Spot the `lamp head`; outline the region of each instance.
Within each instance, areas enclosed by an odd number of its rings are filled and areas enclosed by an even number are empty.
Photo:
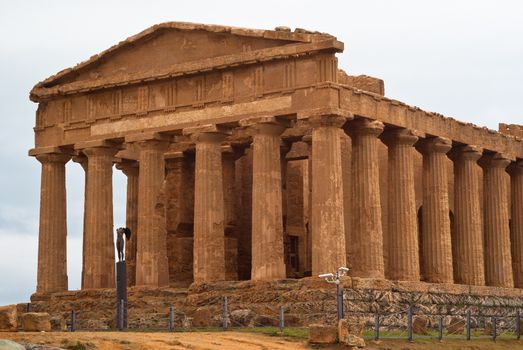
[[[330,273],[325,273],[327,274],[321,274],[317,277],[324,278],[334,278],[334,274]]]

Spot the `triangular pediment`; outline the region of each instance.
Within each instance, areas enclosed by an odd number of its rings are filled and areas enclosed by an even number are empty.
[[[266,49],[304,43],[311,43],[335,39],[330,35],[316,32],[280,30],[257,30],[220,26],[173,22],[169,22],[154,26],[138,34],[127,39],[103,52],[72,68],[64,70],[36,85],[33,92],[44,89],[54,89],[70,84],[80,85],[84,82],[100,81],[104,80],[109,81],[115,77],[122,77],[147,76],[148,72],[162,72],[181,64],[211,59],[219,57],[229,57]]]

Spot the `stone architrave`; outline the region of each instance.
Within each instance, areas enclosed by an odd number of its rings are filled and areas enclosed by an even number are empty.
[[[196,155],[195,170],[194,230],[193,265],[194,282],[208,282],[225,280],[225,244],[224,221],[223,178],[222,165],[221,142],[225,139],[225,135],[215,126],[205,128],[186,131],[195,142]]]
[[[351,276],[373,278],[384,278],[383,241],[383,233],[381,219],[381,209],[379,176],[378,137],[383,131],[384,127],[383,123],[363,118],[359,118],[349,123],[346,132],[352,137],[352,161],[353,175],[351,188],[352,196],[352,221],[349,244],[352,253]]]
[[[115,288],[115,261],[113,223],[112,169],[114,157],[117,151],[114,147],[102,145],[98,146],[83,148],[82,152],[88,157],[88,165],[86,185],[85,208],[85,224],[83,281],[82,285],[84,289],[97,288]]]
[[[322,115],[308,118],[312,129],[312,199],[311,203],[312,207],[311,216],[312,226],[312,276],[323,273],[335,272],[338,268],[346,265],[346,253],[344,219],[343,192],[340,135],[340,129],[348,118],[335,115]]]
[[[41,154],[36,156],[37,160],[42,164],[41,181],[40,208],[40,219],[38,249],[37,292],[41,293],[65,291],[68,289],[66,242],[67,235],[66,204],[65,164],[72,158],[68,155],[54,153],[50,154]]]
[[[284,258],[283,224],[282,219],[282,181],[280,151],[281,140],[280,136],[286,127],[276,123],[258,123],[249,127],[253,135],[252,147],[253,151],[253,180],[252,203],[252,257],[251,280],[267,280],[282,279],[286,277]]]
[[[423,185],[422,226],[422,243],[423,269],[422,274],[427,282],[436,283],[453,283],[453,275],[451,233],[449,210],[448,179],[448,160],[446,153],[452,148],[452,141],[439,137],[430,137],[419,141],[415,147],[423,154],[423,166],[422,181]]]
[[[516,288],[523,288],[523,160],[519,160],[511,164],[510,168],[511,182],[511,206],[512,210],[511,215],[511,236],[512,260],[514,280],[514,284]]]
[[[485,284],[483,239],[482,230],[482,221],[480,201],[480,188],[477,172],[478,166],[477,162],[481,155],[481,149],[474,146],[465,145],[456,147],[448,155],[454,163],[454,228],[452,236],[454,283],[481,286]]]
[[[131,231],[131,240],[126,240],[125,247],[125,256],[127,276],[127,286],[134,286],[136,283],[136,262],[137,240],[136,234],[138,223],[138,198],[139,166],[137,161],[127,160],[123,160],[115,166],[126,175],[127,179],[126,214],[126,225]]]
[[[164,154],[170,142],[159,137],[148,140],[138,141],[137,145],[139,152],[138,206],[138,212],[137,231],[135,237],[137,241],[136,264],[136,286],[152,286],[156,287],[168,285],[169,280],[166,240],[165,230],[159,227],[155,214],[155,210],[165,176],[165,167]]]
[[[414,157],[414,143],[419,139],[411,130],[403,129],[391,129],[383,133],[381,137],[388,148],[388,225],[387,242],[388,256],[387,277],[392,280],[415,281],[420,280],[420,273],[418,235],[418,228],[416,210],[413,161]]]
[[[485,281],[487,285],[491,286],[511,288],[514,287],[511,252],[510,232],[509,223],[509,176],[506,170],[511,161],[498,153],[486,154],[478,161],[483,170],[484,200],[484,231],[485,263]]]

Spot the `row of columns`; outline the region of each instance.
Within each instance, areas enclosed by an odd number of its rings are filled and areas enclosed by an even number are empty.
[[[312,180],[311,217],[312,239],[312,275],[332,271],[346,264],[340,132],[342,125],[352,138],[353,196],[353,220],[348,243],[355,246],[353,276],[419,281],[420,271],[418,232],[414,186],[413,152],[417,149],[423,154],[423,223],[422,228],[423,274],[428,282],[502,286],[523,286],[523,161],[511,164],[512,230],[509,230],[508,190],[505,185],[508,175],[505,171],[510,162],[499,154],[481,155],[480,150],[472,146],[452,146],[451,141],[438,137],[419,138],[413,131],[399,128],[385,130],[382,122],[359,118],[347,124],[347,118],[334,115],[309,117],[312,134],[311,166]],[[281,135],[286,126],[274,118],[248,126],[253,137],[252,246],[251,278],[255,280],[279,279],[286,276],[283,250],[282,187],[280,151]],[[224,206],[224,167],[222,159],[222,144],[227,134],[216,128],[207,131],[201,128],[187,131],[195,145],[194,244],[194,280],[198,282],[223,280],[230,276],[225,263],[226,247],[226,231],[231,209]],[[139,150],[139,170],[135,163],[122,163],[120,167],[128,177],[128,225],[139,234],[136,250],[136,266],[131,266],[129,271],[135,271],[136,285],[168,285],[166,237],[158,227],[154,211],[157,196],[165,176],[164,154],[169,143],[161,138],[136,142]],[[112,207],[112,164],[117,148],[103,143],[94,147],[90,145],[77,147],[87,158],[86,194],[85,199],[83,288],[114,288],[114,257]],[[36,157],[42,164],[42,175],[38,291],[57,291],[67,289],[65,242],[65,164],[69,159],[67,155],[45,154]],[[384,234],[382,227],[378,159],[378,144],[380,140],[388,146],[388,232]],[[449,216],[448,181],[445,162],[448,153],[454,164],[455,199],[455,228],[452,236]],[[484,226],[481,220],[479,186],[476,174],[479,159],[484,175]]]

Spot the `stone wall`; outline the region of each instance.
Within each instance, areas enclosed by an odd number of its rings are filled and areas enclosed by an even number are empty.
[[[187,289],[170,287],[154,289],[129,288],[129,328],[167,329],[170,305],[175,309],[175,327],[190,324],[195,327],[210,326],[221,326],[223,296],[228,297],[231,325],[236,326],[276,325],[279,306],[285,307],[286,326],[306,326],[312,323],[335,323],[336,312],[335,303],[335,287],[317,278],[292,279],[269,282],[242,281],[193,284]],[[342,285],[345,290],[345,302],[346,314],[363,318],[371,328],[376,311],[384,316],[384,323],[400,327],[405,326],[405,318],[400,316],[387,319],[385,315],[404,311],[412,304],[415,314],[428,314],[432,326],[436,324],[437,315],[443,315],[447,324],[452,317],[465,315],[467,308],[475,315],[482,317],[513,315],[517,308],[523,308],[523,290],[455,285],[430,284],[421,282],[399,282],[354,278],[343,278]],[[107,329],[115,327],[115,291],[110,289],[45,294],[34,294],[31,299],[34,312],[49,312],[53,318],[63,318],[65,323],[70,320],[70,312],[74,309],[77,313],[77,329]]]

